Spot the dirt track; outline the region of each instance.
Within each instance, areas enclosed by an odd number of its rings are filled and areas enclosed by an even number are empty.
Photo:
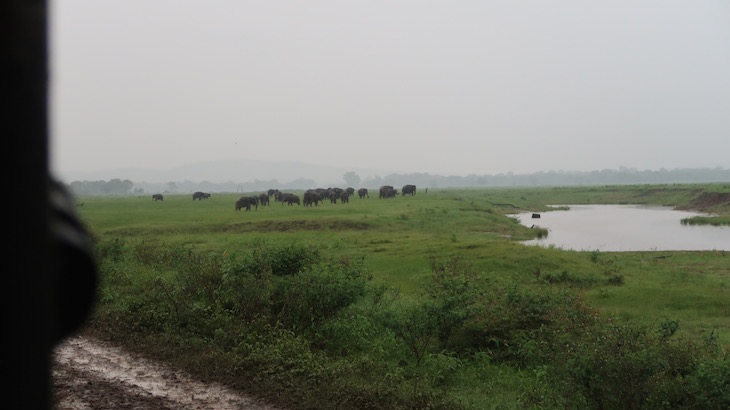
[[[54,409],[74,410],[113,409],[155,410],[166,409],[175,410],[196,409],[231,409],[274,410],[278,409],[251,398],[243,396],[220,385],[204,384],[193,379],[186,373],[126,352],[105,342],[84,337],[74,337],[64,342],[55,349],[53,372],[53,385]]]

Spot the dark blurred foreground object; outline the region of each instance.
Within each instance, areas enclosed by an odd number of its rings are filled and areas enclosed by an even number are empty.
[[[3,360],[2,409],[51,409],[51,356],[54,346],[83,323],[93,303],[97,275],[87,242],[81,240],[87,235],[65,204],[70,196],[55,182],[49,182],[48,157],[48,96],[47,1],[21,0],[1,0],[0,5],[0,67],[2,74],[2,115],[0,133],[3,158],[3,190],[6,194],[2,214],[6,222],[3,231],[3,265],[1,293],[2,309]]]
[[[75,205],[72,194],[60,183],[51,179],[50,184],[51,227],[52,249],[54,253],[52,260],[53,264],[51,268],[56,281],[55,291],[56,297],[56,317],[53,335],[55,344],[79,329],[88,316],[91,310],[97,285],[97,271],[95,262],[93,258],[89,235],[75,213]]]

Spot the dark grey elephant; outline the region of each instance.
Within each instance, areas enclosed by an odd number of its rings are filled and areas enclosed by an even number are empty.
[[[321,197],[319,193],[313,190],[307,190],[303,195],[303,199],[302,201],[304,206],[312,206],[313,203],[315,207],[319,205],[317,204],[321,201]]]
[[[269,205],[270,201],[269,195],[267,193],[263,193],[258,196],[258,201],[261,206],[264,206]]]
[[[320,202],[325,203],[325,201],[329,199],[331,191],[331,189],[328,189],[317,192],[320,194]]]
[[[379,198],[381,199],[385,199],[395,197],[397,194],[397,188],[396,190],[393,186],[385,185],[380,187],[379,192]]]
[[[253,206],[257,209],[258,205],[258,201],[256,197],[248,196],[242,196],[236,201],[235,206],[235,210],[238,211],[243,208],[247,211],[251,211],[251,206]]]
[[[402,187],[402,191],[401,196],[410,195],[412,196],[416,194],[416,185],[405,185]]]
[[[335,204],[337,203],[338,193],[334,191],[330,191],[329,195],[330,203]]]
[[[296,203],[297,205],[301,205],[299,196],[294,194],[288,193],[287,193],[282,196],[281,200],[282,206],[285,202],[286,203],[290,206]]]
[[[193,194],[193,200],[199,200],[206,199],[210,198],[210,195],[211,194],[198,191]]]
[[[357,190],[359,198],[369,197],[368,189],[366,188],[361,188]]]
[[[324,202],[325,200],[329,198],[329,194],[331,190],[331,188],[326,188],[328,189],[322,188],[317,188],[313,190],[320,195],[320,202]]]
[[[350,196],[354,195],[355,191],[355,189],[351,187],[346,188],[345,190],[348,194]]]
[[[340,197],[341,203],[349,203],[349,198],[350,194],[346,191],[340,194]]]
[[[154,194],[152,197],[154,201],[163,201],[163,195],[161,194]]]

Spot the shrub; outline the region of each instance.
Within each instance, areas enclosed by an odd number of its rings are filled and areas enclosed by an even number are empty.
[[[125,243],[119,238],[114,238],[111,240],[103,240],[96,236],[91,238],[95,246],[94,245],[95,256],[98,261],[109,261],[116,262],[121,261],[124,257]]]
[[[582,337],[577,350],[566,363],[565,374],[571,372],[577,376],[574,382],[594,408],[727,408],[730,403],[730,378],[727,358],[717,359],[711,354],[702,354],[703,348],[694,343],[681,339],[675,340],[666,335],[674,331],[679,324],[674,321],[667,321],[662,324],[660,332],[649,332],[645,326],[634,324],[620,324],[609,321],[586,332]]]
[[[679,328],[679,322],[676,320],[666,320],[660,324],[660,328],[659,332],[661,339],[667,339],[674,335]]]
[[[616,286],[622,286],[624,283],[624,276],[620,274],[615,274],[610,276],[607,280],[607,284],[609,285]]]
[[[699,362],[694,372],[687,376],[687,383],[688,387],[687,396],[694,398],[696,408],[715,409],[726,409],[730,408],[730,358],[726,355],[714,360],[703,360]]]
[[[279,276],[294,275],[304,270],[318,261],[320,257],[318,248],[310,246],[305,246],[298,244],[293,244],[283,247],[271,247],[264,251],[265,259],[270,265],[271,271],[274,275]]]
[[[353,263],[349,260],[325,260],[312,266],[297,274],[278,278],[274,282],[271,296],[272,302],[272,315],[274,319],[288,328],[298,332],[318,325],[334,316],[342,309],[352,304],[365,294],[365,283],[369,278],[365,274],[362,262]]]
[[[470,351],[490,351],[495,362],[514,363],[521,366],[546,364],[556,360],[565,360],[562,356],[568,345],[593,325],[597,316],[587,305],[583,297],[567,289],[548,287],[532,288],[513,285],[506,288],[495,287],[481,291],[478,305],[473,308],[475,313],[465,323],[461,332],[462,349]]]

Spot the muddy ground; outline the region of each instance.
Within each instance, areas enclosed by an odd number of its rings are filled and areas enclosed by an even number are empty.
[[[52,371],[53,383],[53,408],[60,410],[123,409],[146,410],[187,410],[218,409],[279,410],[251,397],[243,396],[221,385],[205,384],[195,380],[185,373],[162,364],[127,352],[106,342],[86,337],[77,336],[66,340],[54,350],[54,362]]]

